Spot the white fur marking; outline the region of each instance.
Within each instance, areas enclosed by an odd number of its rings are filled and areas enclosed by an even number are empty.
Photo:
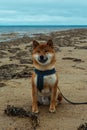
[[[47,55],[46,53],[46,57],[49,59],[44,63],[39,62],[39,54],[35,54],[33,55],[35,59],[38,63],[42,65],[46,65],[50,63],[52,59],[53,55],[52,53],[48,53]]]
[[[37,54],[35,54],[33,55],[36,61],[38,62],[38,59],[39,55]]]
[[[44,83],[46,83],[52,86],[54,85],[57,79],[56,75],[54,74],[47,76],[44,77]]]
[[[49,64],[51,62],[53,55],[52,53],[49,53],[45,55],[49,58],[48,59],[46,63],[47,64]]]

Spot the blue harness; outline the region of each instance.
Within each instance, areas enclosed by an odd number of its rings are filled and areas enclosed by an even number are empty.
[[[42,71],[35,68],[34,70],[37,75],[37,87],[40,92],[41,92],[42,88],[43,90],[44,82],[44,76],[47,76],[55,73],[56,72],[55,68],[54,68],[50,70],[48,70]]]

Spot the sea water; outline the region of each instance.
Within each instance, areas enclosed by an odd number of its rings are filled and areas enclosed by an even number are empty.
[[[33,26],[35,25],[31,26],[25,26],[27,25],[23,26],[0,26],[0,34],[6,34],[13,33],[28,34],[33,34],[44,33],[48,33],[56,31],[66,30],[70,29],[83,28],[87,28],[87,25],[56,25],[58,26],[52,25],[48,25],[44,26],[46,25],[40,26]]]

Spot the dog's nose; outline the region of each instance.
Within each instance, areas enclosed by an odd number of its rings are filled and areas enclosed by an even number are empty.
[[[40,59],[43,60],[44,58],[43,54],[42,56],[41,54]]]

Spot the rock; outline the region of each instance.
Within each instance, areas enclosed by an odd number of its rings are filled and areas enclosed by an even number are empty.
[[[61,59],[66,60],[73,60],[75,62],[85,62],[81,60],[81,59],[69,57],[65,57]]]
[[[29,52],[27,51],[21,51],[19,52],[15,54],[17,55],[13,56],[13,58],[18,59],[20,59],[25,58],[30,56]]]
[[[5,51],[6,49],[6,52],[9,48],[10,50],[10,43],[9,45],[6,41],[6,43],[0,42],[0,50],[4,50]]]
[[[7,85],[4,83],[0,83],[0,87],[3,87]]]
[[[20,48],[11,48],[7,50],[11,53],[15,53],[21,50]]]
[[[7,57],[7,53],[3,51],[0,51],[0,58],[6,58]]]
[[[12,79],[13,74],[14,74],[19,66],[16,64],[6,64],[8,65],[4,65],[0,66],[0,80],[4,79],[8,79],[6,80],[11,79]]]
[[[33,49],[32,45],[27,45],[25,48],[25,50],[28,50],[31,54]]]
[[[60,50],[58,46],[54,45],[54,48],[55,52],[60,52]]]
[[[64,38],[60,37],[56,37],[53,39],[53,43],[57,45],[58,46],[62,47],[69,46],[73,46],[73,42],[69,39],[71,38],[63,37]]]
[[[23,64],[32,64],[33,63],[31,59],[20,59],[20,63]]]
[[[80,59],[74,58],[73,61],[76,62],[84,62]]]
[[[52,39],[50,35],[49,34],[45,34],[39,33],[41,34],[32,34],[35,36],[31,38],[33,38],[33,40],[41,40],[44,41],[42,40],[46,41],[50,39]]]
[[[13,40],[11,36],[10,39],[7,41],[0,42],[0,45],[1,45],[3,46],[0,46],[0,48],[0,49],[3,48],[4,48],[4,50],[12,46],[19,46],[21,44],[28,43],[29,44],[33,39],[30,37],[24,35],[23,37],[18,37],[20,38],[16,37],[15,36],[15,40],[14,38]]]
[[[22,78],[28,78],[32,76],[32,71],[31,73],[32,69],[26,67],[25,69],[24,69],[20,72],[15,73],[12,78],[17,78],[15,79]]]
[[[7,80],[13,79],[16,78],[26,78],[31,76],[33,74],[31,72],[33,68],[25,66],[23,66],[16,64],[10,64],[6,65],[2,65],[0,68],[0,80],[4,79]]]
[[[77,68],[75,69],[85,70],[85,68],[74,65],[71,67]]]
[[[75,49],[87,49],[87,46],[75,46],[74,50]]]

